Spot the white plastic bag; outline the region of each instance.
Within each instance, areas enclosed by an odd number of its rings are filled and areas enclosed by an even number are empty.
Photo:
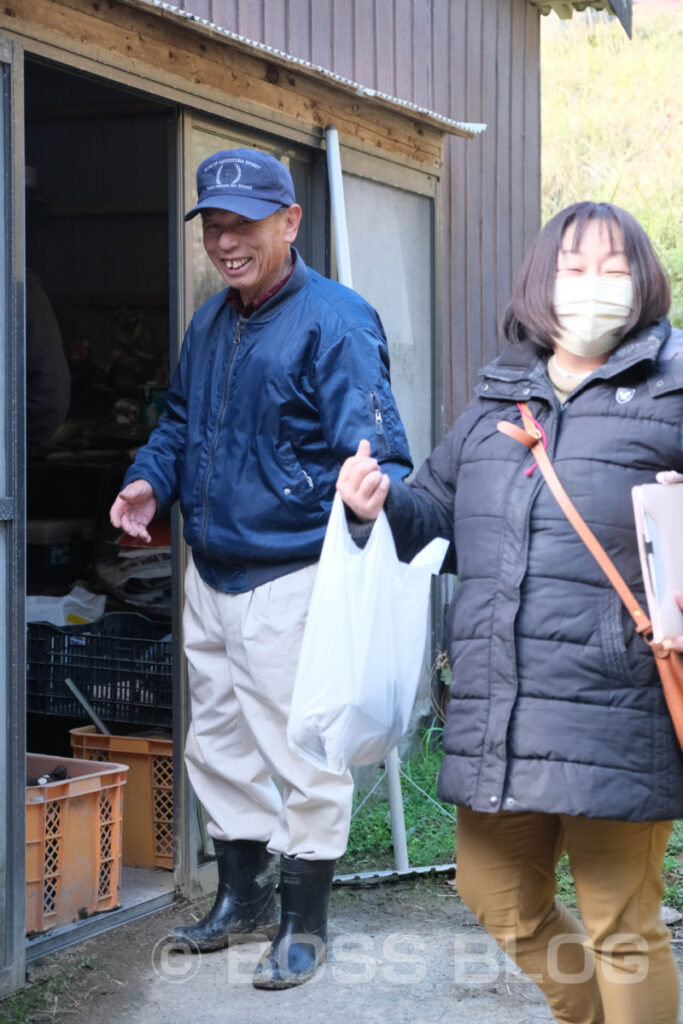
[[[46,622],[59,626],[88,623],[96,620],[104,614],[106,602],[106,595],[92,593],[76,584],[66,596],[58,597],[36,595],[26,597],[26,622]]]
[[[416,694],[424,654],[431,575],[438,572],[448,548],[448,541],[437,537],[408,564],[398,560],[391,531],[384,512],[380,513],[365,548],[359,548],[349,534],[342,498],[337,493],[331,511],[304,634],[287,731],[288,743],[316,766],[340,775],[352,764],[370,764],[382,759],[396,744],[408,726]]]

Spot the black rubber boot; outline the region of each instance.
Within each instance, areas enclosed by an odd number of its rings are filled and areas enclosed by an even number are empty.
[[[274,893],[274,857],[266,851],[266,843],[249,840],[214,841],[218,871],[218,887],[214,904],[208,914],[194,925],[175,928],[169,934],[170,940],[188,946],[192,952],[208,952],[221,949],[231,944],[272,937],[276,933],[279,919]]]
[[[281,915],[280,926],[270,948],[260,959],[253,978],[253,985],[258,988],[271,989],[283,989],[302,984],[311,978],[326,955],[328,903],[335,861],[312,861],[294,858],[283,855],[281,859],[280,889],[281,899]]]

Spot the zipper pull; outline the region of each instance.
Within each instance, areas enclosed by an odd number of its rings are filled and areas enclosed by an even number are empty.
[[[245,322],[246,322],[244,318],[240,317],[238,320],[236,332],[234,339],[234,344],[237,345],[240,343],[242,330]]]
[[[375,423],[375,429],[378,434],[384,434],[382,415],[374,392],[371,392],[371,396],[374,407]]]

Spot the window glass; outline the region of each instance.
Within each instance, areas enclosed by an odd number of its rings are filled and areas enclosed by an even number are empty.
[[[392,386],[407,433],[414,464],[418,468],[432,449],[432,387],[433,279],[432,200],[427,197],[346,173],[343,177],[353,285],[379,312],[388,339],[391,362]]]

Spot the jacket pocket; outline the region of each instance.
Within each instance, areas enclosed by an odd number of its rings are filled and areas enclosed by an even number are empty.
[[[609,676],[627,683],[633,683],[633,674],[625,639],[622,615],[622,603],[618,594],[611,589],[601,597],[599,609],[599,626],[601,643],[605,665]]]
[[[373,437],[377,452],[381,456],[385,456],[389,454],[389,445],[385,429],[384,419],[378,393],[372,389],[368,395],[368,405],[373,423]]]
[[[275,457],[282,474],[282,479],[280,483],[280,492],[286,497],[295,496],[299,498],[307,498],[312,496],[315,490],[313,479],[304,469],[298,459],[290,442],[286,441],[278,445],[275,451]]]

